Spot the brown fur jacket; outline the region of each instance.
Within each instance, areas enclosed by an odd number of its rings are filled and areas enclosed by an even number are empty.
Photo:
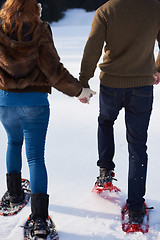
[[[67,95],[72,96],[77,96],[81,93],[82,89],[81,83],[68,72],[61,63],[53,42],[51,30],[49,24],[46,22],[40,22],[36,27],[33,33],[30,41],[25,41],[19,42],[9,37],[5,34],[0,27],[0,89],[17,92],[32,91],[48,92],[51,93],[51,87],[53,87]]]

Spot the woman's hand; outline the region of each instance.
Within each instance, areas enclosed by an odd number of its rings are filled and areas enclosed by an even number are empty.
[[[84,103],[88,103],[89,105],[90,98],[97,93],[93,91],[89,88],[83,88],[81,94],[77,97],[80,102]]]

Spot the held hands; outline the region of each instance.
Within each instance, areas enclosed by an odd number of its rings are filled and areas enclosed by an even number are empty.
[[[153,76],[155,80],[155,83],[154,84],[156,85],[160,83],[160,73],[158,72],[154,75]]]
[[[93,91],[89,88],[83,88],[81,94],[77,97],[80,102],[89,104],[90,98],[97,93]]]

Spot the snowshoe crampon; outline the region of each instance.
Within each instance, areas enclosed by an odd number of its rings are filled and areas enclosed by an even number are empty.
[[[59,240],[59,238],[58,234],[56,230],[56,227],[54,223],[50,217],[48,215],[48,219],[46,220],[47,226],[47,231],[48,233],[47,237],[40,237],[34,236],[33,232],[34,220],[30,217],[32,216],[29,216],[24,226],[24,240],[45,240],[43,239],[48,240]]]
[[[92,190],[92,192],[98,193],[99,194],[103,192],[104,191],[116,192],[120,192],[121,190],[112,184],[112,182],[110,182],[106,183],[103,187],[99,187],[96,183]]]
[[[146,205],[145,203],[145,211],[146,209],[145,215],[143,221],[143,223],[142,224],[130,223],[129,221],[128,212],[128,208],[126,204],[122,210],[122,230],[127,233],[131,233],[138,232],[144,233],[142,234],[148,233],[149,229],[149,210]]]
[[[23,192],[24,190],[24,197],[23,201],[19,203],[14,205],[10,205],[10,203],[8,202],[6,202],[2,200],[0,200],[0,215],[3,216],[9,216],[17,214],[21,209],[23,209],[29,201],[30,197],[31,190],[30,189],[30,184],[29,180],[25,179],[22,179],[21,181]],[[6,195],[9,195],[8,191],[6,191],[3,197],[1,198],[4,199],[8,196]]]

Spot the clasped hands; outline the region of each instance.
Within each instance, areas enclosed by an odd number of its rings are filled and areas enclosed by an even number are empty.
[[[82,88],[82,90],[81,94],[77,97],[80,102],[89,104],[90,98],[97,93],[95,92],[89,88]]]

